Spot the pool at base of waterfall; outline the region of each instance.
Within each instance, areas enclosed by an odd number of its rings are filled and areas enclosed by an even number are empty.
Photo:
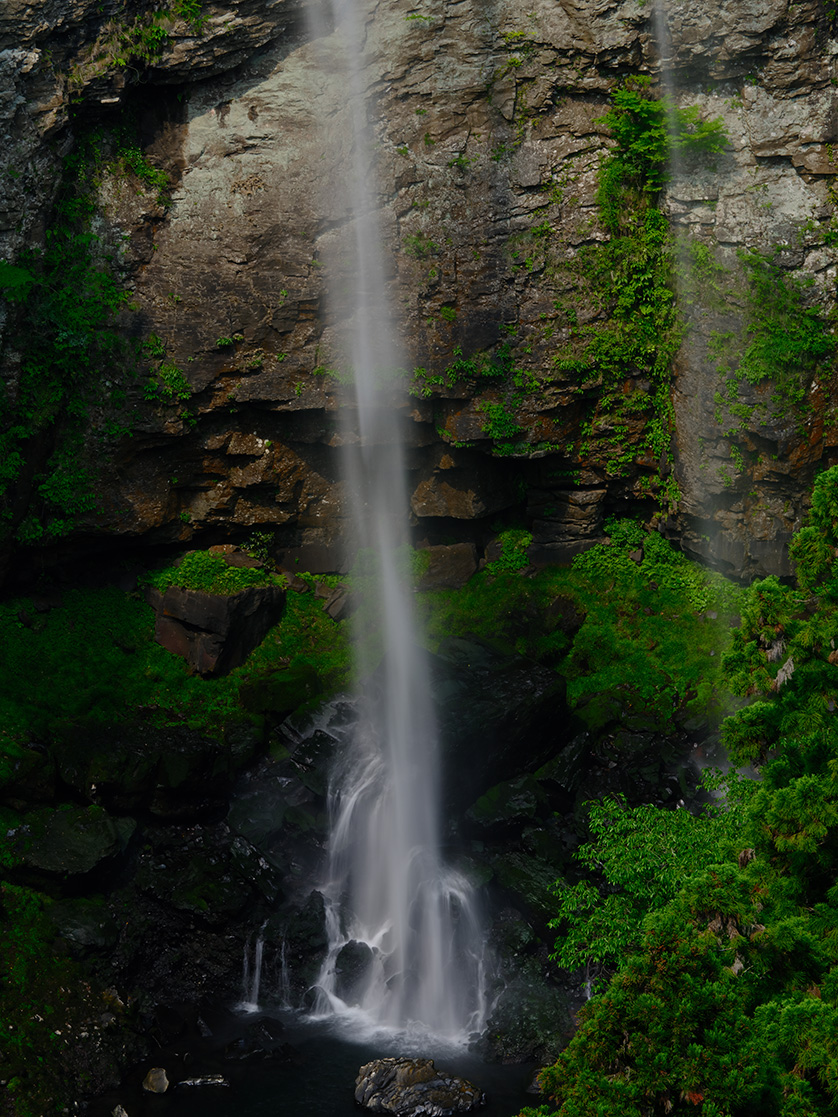
[[[432,1058],[438,1070],[468,1079],[484,1092],[488,1102],[479,1112],[486,1117],[514,1117],[524,1105],[538,1105],[537,1096],[527,1091],[536,1069],[531,1065],[508,1066],[484,1063],[464,1047],[412,1030],[398,1033],[347,1020],[302,1018],[286,1011],[232,1012],[210,1008],[191,1021],[183,1016],[183,1030],[127,1075],[122,1087],[90,1102],[89,1117],[109,1117],[119,1105],[129,1117],[272,1117],[278,1114],[304,1114],[308,1117],[359,1117],[354,1100],[355,1081],[361,1066],[377,1058],[400,1056]],[[165,1093],[154,1094],[143,1089],[143,1079],[152,1067],[164,1068],[169,1085]],[[167,1024],[171,1032],[176,1025],[175,1019]]]

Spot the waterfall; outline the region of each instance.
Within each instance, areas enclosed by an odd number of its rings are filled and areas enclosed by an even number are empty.
[[[397,409],[401,360],[388,300],[381,238],[375,210],[373,155],[363,82],[364,23],[359,0],[331,0],[332,31],[329,64],[345,66],[345,112],[351,125],[352,161],[349,175],[328,187],[342,194],[352,238],[344,248],[344,268],[351,276],[352,299],[339,304],[343,319],[334,326],[343,367],[351,372],[352,392],[344,410],[357,417],[357,432],[346,431],[345,476],[353,504],[357,551],[365,568],[365,607],[374,615],[383,651],[379,664],[357,632],[359,676],[365,681],[358,702],[359,720],[352,742],[335,765],[329,795],[331,828],[327,879],[322,889],[327,905],[329,955],[318,980],[316,1012],[365,1017],[371,1024],[399,1028],[416,1022],[438,1035],[457,1036],[483,1027],[482,935],[472,888],[464,876],[442,864],[439,845],[437,731],[430,697],[429,670],[424,652],[416,645],[410,581],[400,562],[408,542],[404,451]]]
[[[243,959],[242,988],[242,999],[238,1006],[241,1011],[250,1012],[259,1012],[259,1000],[262,972],[262,965],[264,946],[264,933],[265,923],[257,934],[253,952],[253,962],[251,967],[250,954],[250,940],[245,944]]]
[[[675,49],[670,31],[666,13],[666,0],[653,0],[652,15],[654,34],[658,52],[659,72],[667,114],[669,131],[674,140],[677,130],[675,123],[676,109],[676,85],[674,69]],[[669,189],[671,193],[673,184],[677,182],[682,170],[681,154],[676,143],[672,142],[669,149]]]

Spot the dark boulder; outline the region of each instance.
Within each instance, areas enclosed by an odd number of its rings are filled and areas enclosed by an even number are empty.
[[[336,993],[347,1004],[359,1004],[359,994],[365,985],[373,962],[373,950],[365,943],[353,940],[345,945],[338,953],[335,966],[336,972]]]
[[[375,1113],[392,1114],[399,1117],[448,1117],[454,1114],[474,1111],[485,1104],[485,1096],[480,1089],[465,1079],[436,1070],[433,1060],[400,1057],[379,1059],[362,1066],[357,1079],[354,1097],[357,1104]]]
[[[218,739],[184,726],[161,727],[141,721],[118,725],[72,725],[56,734],[51,748],[59,777],[77,794],[96,800],[115,814],[147,810],[161,818],[187,820],[219,814],[227,805],[232,780],[260,747],[262,740],[259,728],[248,721],[230,722]]]
[[[473,543],[464,542],[456,544],[433,546],[420,552],[420,556],[427,561],[427,565],[419,579],[419,589],[428,590],[446,588],[461,588],[477,570],[477,553]]]
[[[73,876],[85,874],[121,859],[136,828],[136,821],[126,818],[114,818],[97,805],[85,808],[66,807],[56,810],[45,808],[30,812],[11,837],[10,846],[14,857],[22,867],[48,873]]]
[[[286,592],[278,586],[251,587],[232,595],[210,594],[171,585],[165,592],[153,589],[148,592],[147,599],[156,612],[155,639],[167,650],[184,658],[195,673],[205,676],[225,674],[241,664],[282,616]]]

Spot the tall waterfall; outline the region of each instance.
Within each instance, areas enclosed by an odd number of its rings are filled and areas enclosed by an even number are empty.
[[[323,887],[328,910],[330,950],[318,983],[317,1012],[358,1015],[377,1025],[400,1028],[416,1023],[439,1035],[458,1036],[482,1028],[484,1017],[481,932],[471,887],[461,874],[443,865],[440,854],[439,769],[436,726],[430,696],[428,663],[416,642],[409,574],[399,567],[408,536],[404,452],[395,402],[401,361],[389,306],[380,231],[375,211],[373,154],[363,86],[364,17],[359,0],[331,0],[330,65],[345,65],[346,112],[351,119],[352,161],[350,175],[329,188],[343,191],[354,236],[349,247],[352,301],[341,300],[342,321],[334,327],[341,364],[351,371],[354,395],[345,408],[357,415],[357,434],[346,434],[346,480],[352,495],[358,550],[366,567],[367,602],[380,629],[383,658],[360,652],[359,676],[366,681],[359,697],[360,720],[351,746],[338,762],[330,787],[331,827],[328,878]]]

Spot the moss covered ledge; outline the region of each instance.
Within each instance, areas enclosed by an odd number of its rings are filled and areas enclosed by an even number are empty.
[[[145,598],[155,611],[155,639],[163,647],[186,660],[192,671],[204,676],[225,674],[242,664],[282,616],[286,598],[285,579],[265,569],[259,561],[231,547],[219,547],[204,551],[188,552],[177,565],[151,575]]]

